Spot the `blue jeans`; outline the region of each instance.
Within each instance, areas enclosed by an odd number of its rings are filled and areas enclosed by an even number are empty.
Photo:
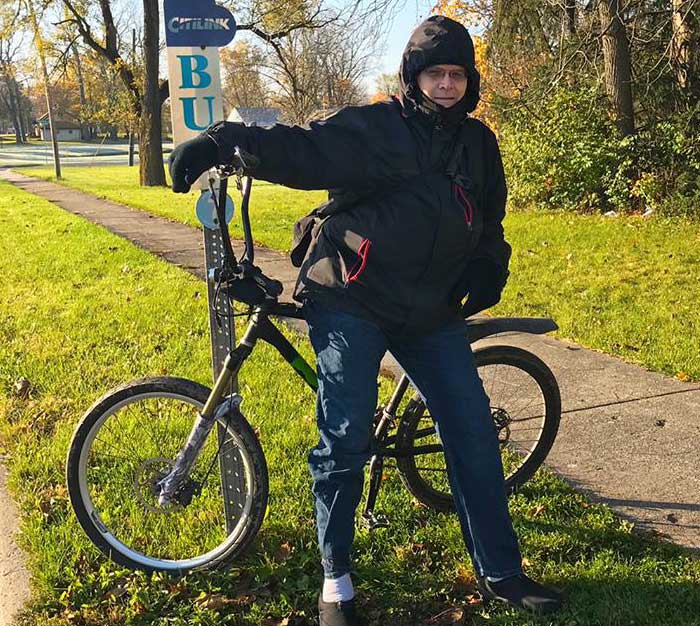
[[[479,379],[463,322],[451,324],[427,335],[400,339],[389,337],[375,324],[365,319],[328,308],[309,300],[304,307],[310,338],[316,354],[318,379],[317,418],[320,440],[309,456],[316,510],[318,539],[324,573],[327,578],[338,578],[351,570],[350,553],[354,535],[355,512],[363,491],[364,466],[369,459],[373,416],[377,402],[377,378],[381,359],[387,350],[391,352],[420,392],[437,424],[438,434],[444,446],[449,478],[465,543],[477,573],[483,576],[504,577],[521,572],[521,557],[508,510],[500,452],[487,396]]]

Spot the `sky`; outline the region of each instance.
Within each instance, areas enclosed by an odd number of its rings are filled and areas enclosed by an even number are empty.
[[[395,14],[387,33],[386,42],[382,55],[375,67],[368,72],[365,85],[368,94],[372,94],[376,89],[376,80],[380,74],[397,72],[403,50],[413,28],[430,14],[432,8],[435,4],[435,0],[403,0]],[[142,19],[142,9],[140,0],[111,0],[115,17],[121,26],[122,36],[127,37],[130,23],[140,23]],[[166,72],[164,57],[161,64],[161,75]],[[165,38],[161,23],[161,42]],[[339,4],[343,5],[343,0],[339,0]],[[162,0],[160,3],[162,11]]]
[[[373,88],[375,78],[381,74],[397,72],[403,50],[414,27],[430,14],[430,9],[436,3],[423,0],[405,0],[403,7],[397,14],[388,33],[387,43],[380,67],[377,71],[372,73],[369,79],[369,83]]]

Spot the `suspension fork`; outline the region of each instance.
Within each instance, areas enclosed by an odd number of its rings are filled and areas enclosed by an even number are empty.
[[[383,475],[384,457],[381,448],[382,443],[386,436],[389,428],[395,421],[399,405],[409,385],[409,378],[403,374],[388,404],[382,408],[376,423],[373,440],[380,448],[371,458],[369,470],[369,489],[362,516],[363,523],[370,529],[388,526],[388,521],[385,516],[375,514],[374,510]]]
[[[258,337],[258,330],[260,322],[261,311],[258,307],[253,314],[244,335],[234,350],[228,354],[212,390],[203,408],[195,420],[187,440],[175,459],[172,470],[156,484],[160,489],[158,504],[164,506],[171,504],[178,490],[187,477],[215,423],[235,413],[241,405],[242,397],[238,394],[226,395],[232,380],[238,373],[245,361],[252,352]]]

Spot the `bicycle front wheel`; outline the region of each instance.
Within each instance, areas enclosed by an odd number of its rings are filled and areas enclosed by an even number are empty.
[[[247,548],[259,529],[266,511],[268,482],[265,458],[255,433],[239,411],[221,418],[207,439],[186,480],[175,495],[175,502],[165,506],[158,505],[159,488],[156,483],[169,472],[210,392],[206,387],[185,379],[162,377],[134,381],[112,391],[96,402],[77,426],[70,445],[66,468],[69,496],[79,522],[94,544],[114,561],[129,568],[183,574],[191,571],[215,569],[229,564]]]
[[[542,464],[553,444],[558,430],[561,412],[561,405],[559,389],[554,375],[544,362],[530,352],[513,346],[489,346],[475,351],[474,356],[478,372],[490,401],[491,413],[498,436],[504,470],[506,489],[510,494],[524,484]],[[423,504],[440,511],[454,511],[454,504],[448,478],[446,462],[432,417],[417,393],[409,403],[401,419],[397,432],[396,447],[409,452],[419,446],[433,446],[437,451],[421,454],[412,454],[396,459],[402,481],[411,494]]]

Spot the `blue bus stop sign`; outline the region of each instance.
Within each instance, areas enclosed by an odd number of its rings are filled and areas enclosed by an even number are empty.
[[[165,0],[164,8],[166,43],[167,47],[194,47],[198,46],[217,47],[223,47],[232,41],[236,31],[235,19],[229,10],[216,4],[213,0]]]

